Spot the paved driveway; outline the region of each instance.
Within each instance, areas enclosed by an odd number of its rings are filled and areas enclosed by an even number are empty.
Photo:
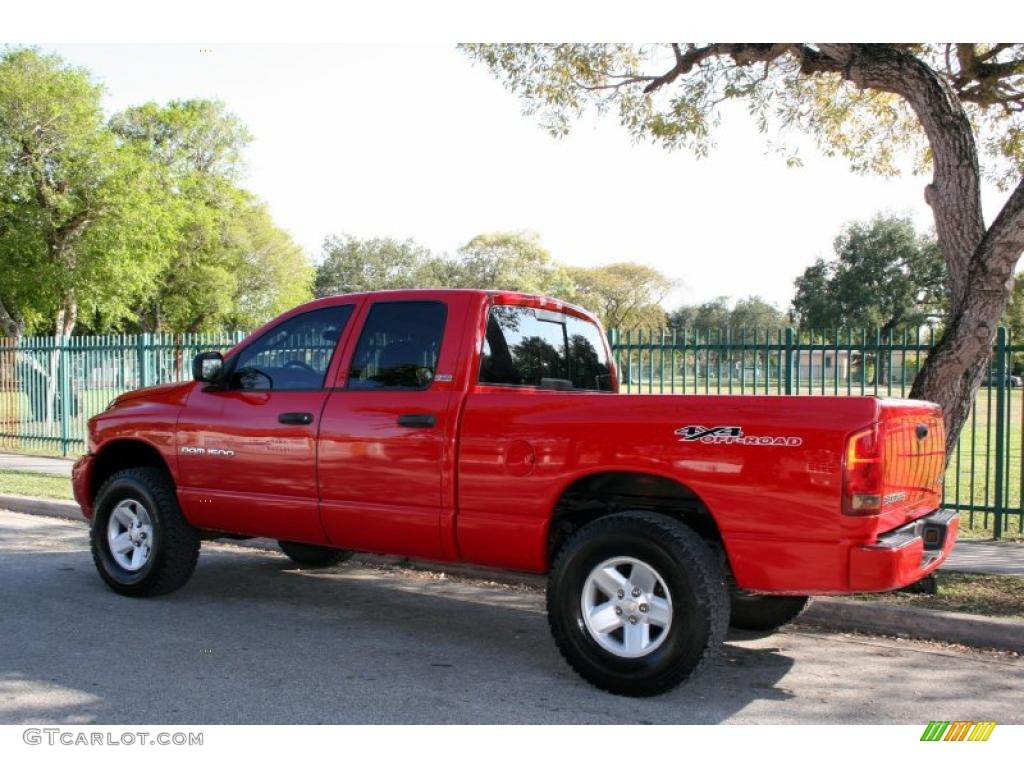
[[[5,723],[534,723],[925,723],[933,719],[994,719],[1001,723],[1024,722],[1020,699],[1024,660],[933,644],[790,629],[764,639],[731,636],[722,658],[692,684],[655,699],[631,700],[602,693],[579,680],[562,661],[549,638],[540,592],[401,570],[347,565],[322,573],[298,570],[279,553],[207,543],[194,579],[183,590],[167,598],[134,600],[116,596],[101,583],[92,565],[83,524],[0,511],[0,722]]]

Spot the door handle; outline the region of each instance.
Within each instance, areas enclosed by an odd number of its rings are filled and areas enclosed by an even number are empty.
[[[431,414],[405,414],[399,416],[397,420],[398,425],[403,427],[418,428],[430,428],[435,426],[436,422],[436,417]]]
[[[309,412],[287,412],[279,414],[278,419],[279,423],[291,425],[307,425],[313,423],[313,414]]]

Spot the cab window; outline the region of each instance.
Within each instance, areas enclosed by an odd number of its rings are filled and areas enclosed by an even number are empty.
[[[488,384],[533,387],[560,390],[612,391],[612,376],[605,345],[598,327],[591,322],[564,313],[518,306],[493,306],[490,312],[482,352],[478,382]]]
[[[348,379],[348,387],[352,389],[424,389],[430,386],[434,377],[446,320],[446,305],[435,301],[376,302],[369,312],[354,353]]]
[[[239,353],[229,375],[229,388],[236,389],[310,390],[324,388],[325,377],[342,332],[352,312],[352,305],[337,305],[310,311],[291,318],[274,327]]]

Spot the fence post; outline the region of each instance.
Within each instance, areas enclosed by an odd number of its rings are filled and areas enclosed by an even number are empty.
[[[143,388],[149,385],[149,376],[147,354],[147,347],[149,344],[150,333],[141,333],[136,336],[137,367],[138,375],[138,387]]]
[[[793,331],[792,327],[785,327],[785,394],[792,395],[793,375]]]
[[[57,366],[59,400],[60,404],[60,440],[62,455],[67,458],[70,433],[70,424],[72,403],[71,402],[70,367],[68,359],[68,337],[62,334],[57,338],[58,348],[58,368]]]
[[[1005,445],[1006,397],[1007,393],[1006,380],[1006,327],[1000,326],[997,331],[996,350],[996,391],[997,395],[996,406],[996,434],[995,438],[996,448],[994,482],[994,493],[995,497],[993,534],[996,541],[1002,537],[1003,519],[1006,507],[1004,475],[1005,470],[1004,457]]]

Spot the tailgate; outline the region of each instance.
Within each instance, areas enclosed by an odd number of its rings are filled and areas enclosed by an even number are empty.
[[[902,513],[903,518],[909,520],[935,510],[941,503],[945,456],[945,435],[941,407],[931,403],[900,401],[883,401],[881,415],[884,451],[883,486],[884,490],[883,509],[888,513]]]

